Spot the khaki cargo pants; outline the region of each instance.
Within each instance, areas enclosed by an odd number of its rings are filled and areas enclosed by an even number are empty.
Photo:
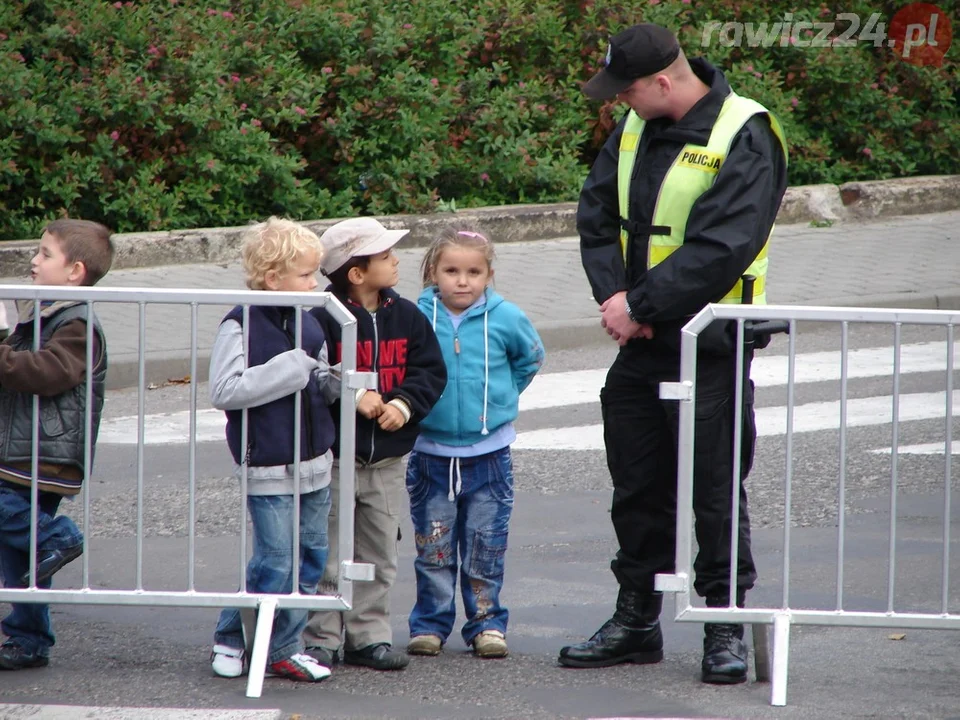
[[[332,650],[340,649],[342,636],[346,650],[358,650],[371,645],[392,642],[389,592],[396,578],[398,561],[398,536],[401,512],[405,505],[405,459],[398,458],[393,462],[373,467],[357,468],[355,472],[355,562],[375,565],[375,580],[368,582],[355,582],[352,609],[344,612],[326,611],[310,613],[303,638],[307,648],[319,646]],[[331,489],[333,502],[329,518],[329,551],[326,569],[318,592],[335,595],[339,568],[339,525],[338,521],[339,465],[335,463],[332,473]]]

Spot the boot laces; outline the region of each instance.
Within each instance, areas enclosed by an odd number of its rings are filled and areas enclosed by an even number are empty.
[[[706,631],[706,639],[709,645],[714,646],[725,646],[735,641],[742,641],[743,626],[736,624],[708,624]]]

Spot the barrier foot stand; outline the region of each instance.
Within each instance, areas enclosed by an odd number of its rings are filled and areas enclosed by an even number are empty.
[[[752,632],[754,651],[754,659],[756,679],[757,682],[769,682],[771,674],[769,650],[768,628],[766,624],[762,623],[752,623]]]
[[[272,626],[277,607],[277,600],[273,598],[260,599],[253,650],[249,664],[246,697],[257,698],[261,696],[272,630]]]
[[[257,614],[255,608],[243,608],[239,610],[241,618],[241,624],[242,628],[245,652],[247,657],[251,657],[253,650],[253,644],[255,633],[257,618]]]
[[[772,676],[771,705],[781,707],[786,705],[786,695],[788,671],[789,640],[790,626],[790,614],[785,612],[775,614],[774,620],[773,659]]]

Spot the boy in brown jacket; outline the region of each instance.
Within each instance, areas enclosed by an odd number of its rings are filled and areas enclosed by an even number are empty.
[[[39,429],[36,583],[38,588],[50,588],[52,575],[83,552],[83,535],[70,517],[55,515],[63,497],[79,494],[84,479],[88,309],[85,303],[73,301],[41,301],[39,349],[34,350],[34,300],[18,301],[18,325],[0,347],[0,573],[4,587],[27,587],[31,581],[29,566],[33,426]],[[107,227],[88,221],[65,219],[48,224],[30,265],[33,284],[53,286],[93,286],[106,274],[112,264],[113,247]],[[16,602],[0,626],[7,639],[0,647],[0,669],[11,670],[45,666],[49,663],[49,650],[55,641],[47,604]],[[95,444],[103,404],[107,357],[105,339],[99,322],[94,315],[91,426],[91,453]],[[34,419],[33,396],[39,396],[39,419]]]

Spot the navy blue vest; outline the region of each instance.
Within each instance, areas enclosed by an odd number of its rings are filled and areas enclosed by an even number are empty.
[[[242,410],[226,411],[227,421],[226,432],[229,449],[238,465],[245,460],[249,466],[275,466],[292,464],[294,460],[294,395],[292,394],[272,402],[248,409],[248,446],[245,453],[241,451]],[[249,350],[248,367],[264,364],[278,354],[295,348],[295,317],[293,308],[250,306]],[[324,454],[334,442],[335,427],[319,383],[312,374],[311,379],[301,392],[301,461],[309,460]],[[302,349],[313,357],[318,357],[325,340],[321,326],[315,318],[305,311],[301,311],[302,325]],[[238,306],[227,314],[223,320],[233,320],[243,325],[242,307]]]

